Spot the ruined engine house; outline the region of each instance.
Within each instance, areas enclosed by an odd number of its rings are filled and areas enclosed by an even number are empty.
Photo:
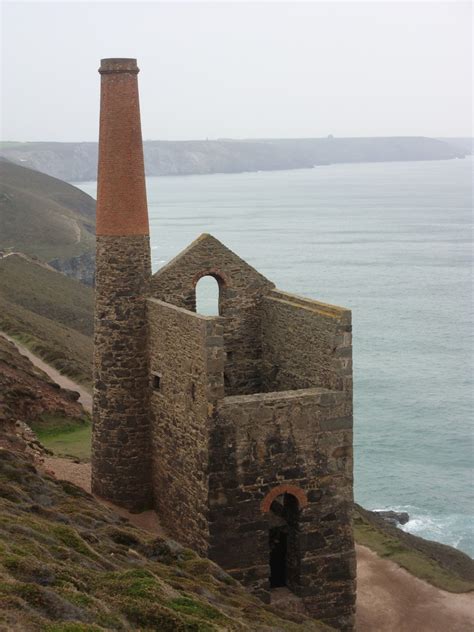
[[[93,492],[134,511],[154,506],[163,525],[175,539],[212,559],[268,603],[274,589],[285,588],[299,598],[308,612],[341,630],[353,630],[355,595],[355,556],[351,520],[353,497],[352,458],[352,372],[351,311],[285,293],[212,236],[205,233],[158,272],[151,276],[148,221],[135,59],[103,59],[100,71],[102,77],[97,219],[97,253],[94,375]],[[219,286],[219,316],[204,316],[196,313],[196,286],[201,277],[214,276]]]

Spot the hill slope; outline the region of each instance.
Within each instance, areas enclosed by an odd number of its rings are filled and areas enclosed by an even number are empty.
[[[92,369],[93,290],[75,280],[16,255],[0,258],[0,329],[22,341],[33,351],[63,373],[84,384],[90,384]]]
[[[0,160],[0,250],[20,252],[32,257],[36,257],[90,283],[93,277],[93,263],[95,244],[95,201],[88,195],[70,184],[36,171],[17,165],[5,160]]]
[[[0,531],[0,628],[25,632],[98,632],[102,630],[132,630],[169,632],[260,631],[316,631],[328,628],[301,615],[277,614],[249,594],[217,566],[173,542],[162,539],[134,527],[95,500],[92,496],[71,484],[40,475],[28,460],[4,449],[0,452],[1,508]]]
[[[229,139],[186,141],[145,141],[144,146],[146,172],[148,176],[202,174],[310,168],[316,165],[336,163],[450,159],[464,156],[469,152],[457,143],[452,144],[449,139],[438,139],[421,137],[349,138],[328,137],[311,139],[273,139],[233,140]],[[0,153],[8,159],[67,181],[78,181],[95,180],[97,172],[97,143],[65,143],[33,142],[29,143],[3,143],[0,147]]]

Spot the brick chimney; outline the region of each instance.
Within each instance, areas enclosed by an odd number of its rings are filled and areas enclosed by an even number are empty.
[[[92,492],[132,511],[139,511],[151,505],[151,479],[148,338],[146,316],[146,297],[151,276],[149,233],[137,76],[139,70],[135,59],[101,59],[101,95],[96,233],[97,237],[95,305],[92,467]]]

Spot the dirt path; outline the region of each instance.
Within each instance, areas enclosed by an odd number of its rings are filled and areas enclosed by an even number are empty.
[[[81,230],[78,221],[65,215],[62,215],[63,218],[72,223],[73,231],[74,231],[75,241],[76,244],[80,242],[81,240]]]
[[[356,632],[468,632],[474,629],[474,593],[462,594],[454,594],[438,589],[423,581],[416,578],[394,563],[379,557],[369,549],[360,545],[356,546],[358,570],[358,589],[356,623]],[[90,492],[90,464],[83,463],[77,464],[67,459],[47,458],[44,466],[57,477],[69,480]],[[152,511],[134,514],[98,499],[137,526],[166,538],[166,534],[161,527],[157,514]]]
[[[52,473],[56,478],[67,480],[77,485],[91,494],[91,467],[90,463],[76,463],[67,458],[51,457],[44,458],[44,468],[48,473]],[[99,502],[111,508],[120,515],[126,518],[133,524],[138,527],[166,538],[166,534],[162,528],[159,521],[158,516],[155,511],[146,511],[139,514],[133,514],[122,508],[100,498],[96,497]]]
[[[16,256],[21,258],[33,264],[53,272],[58,273],[60,272],[57,269],[46,263],[39,260],[33,259],[24,253],[15,251],[16,252],[11,252],[4,254],[0,258],[0,259],[5,259],[12,256]]]
[[[474,629],[474,593],[454,594],[439,589],[413,576],[393,562],[382,559],[369,549],[362,546],[357,546],[357,572],[358,592],[356,626],[357,632],[468,632]]]
[[[79,392],[80,396],[79,401],[87,412],[92,412],[92,396],[85,388],[59,372],[30,351],[23,345],[12,338],[3,332],[1,332],[1,335],[15,345],[19,351],[21,353],[30,359],[32,363],[43,371],[55,382],[60,386],[64,388]]]

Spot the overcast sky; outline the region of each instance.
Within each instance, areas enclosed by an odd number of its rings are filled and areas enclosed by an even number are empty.
[[[121,2],[4,2],[2,10],[2,139],[7,140],[89,141],[98,139],[99,59],[105,57],[136,57],[139,63],[143,134],[145,139],[173,139],[287,137],[415,135],[440,136],[471,136],[471,6],[469,2],[332,2],[247,3]]]

